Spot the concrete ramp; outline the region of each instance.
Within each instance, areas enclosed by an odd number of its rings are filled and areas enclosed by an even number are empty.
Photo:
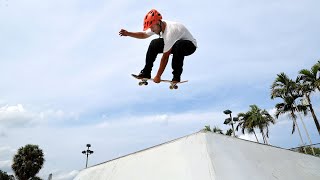
[[[268,180],[320,180],[320,158],[302,154],[283,149],[252,142],[209,132],[200,132],[187,136],[122,157],[82,170],[75,178],[75,180],[235,180],[247,180],[251,179]]]

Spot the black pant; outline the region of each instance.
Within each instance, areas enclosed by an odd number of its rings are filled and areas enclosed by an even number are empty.
[[[196,49],[196,47],[191,41],[187,40],[178,40],[173,46],[171,52],[171,54],[173,54],[172,62],[172,66],[173,72],[172,71],[173,76],[173,80],[177,80],[180,81],[180,77],[182,73],[183,69],[183,66],[184,56],[188,56],[194,53]],[[152,69],[154,61],[156,60],[156,58],[159,53],[163,53],[164,43],[163,38],[158,38],[151,41],[146,55],[146,64],[143,70],[142,71],[143,74],[151,74]]]

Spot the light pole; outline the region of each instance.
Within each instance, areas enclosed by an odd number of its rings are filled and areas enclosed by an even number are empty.
[[[88,161],[88,156],[94,153],[94,151],[89,150],[89,149],[91,146],[92,145],[88,144],[86,145],[88,149],[86,150],[87,151],[82,151],[82,153],[86,155],[86,167],[87,169]]]
[[[224,112],[224,114],[229,115],[230,115],[230,118],[227,118],[224,123],[225,124],[229,124],[231,122],[232,129],[233,133],[234,138],[235,136],[234,125],[233,125],[235,120],[236,121],[239,119],[235,117],[236,118],[232,118],[232,114],[231,116],[232,111],[230,110],[226,110],[222,112]]]

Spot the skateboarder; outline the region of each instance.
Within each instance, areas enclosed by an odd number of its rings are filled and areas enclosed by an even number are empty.
[[[128,36],[139,39],[145,39],[157,33],[160,37],[151,41],[146,54],[146,62],[145,66],[141,71],[139,75],[140,78],[151,78],[151,73],[154,61],[155,61],[158,53],[163,53],[158,71],[155,77],[153,78],[155,83],[160,83],[162,75],[167,65],[170,54],[173,54],[172,62],[173,76],[172,82],[180,82],[180,78],[183,70],[183,66],[184,56],[188,56],[194,53],[197,47],[197,43],[196,40],[185,26],[181,23],[164,20],[162,20],[162,16],[157,10],[153,9],[148,12],[144,18],[143,28],[143,32],[130,32],[122,28],[119,33],[120,36]]]

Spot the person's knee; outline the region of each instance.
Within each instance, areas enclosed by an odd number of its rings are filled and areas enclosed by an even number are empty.
[[[170,52],[174,55],[181,56],[183,56],[183,48],[182,50],[181,46],[177,45],[178,46],[174,46],[172,49],[172,52]]]
[[[191,41],[183,40],[178,40],[174,45],[172,51],[173,51],[172,54],[177,54],[185,56],[188,56],[194,53],[196,49],[196,48]]]
[[[151,41],[149,46],[152,47],[160,47],[164,45],[162,44],[164,44],[162,39],[158,38],[159,39],[154,39]]]

